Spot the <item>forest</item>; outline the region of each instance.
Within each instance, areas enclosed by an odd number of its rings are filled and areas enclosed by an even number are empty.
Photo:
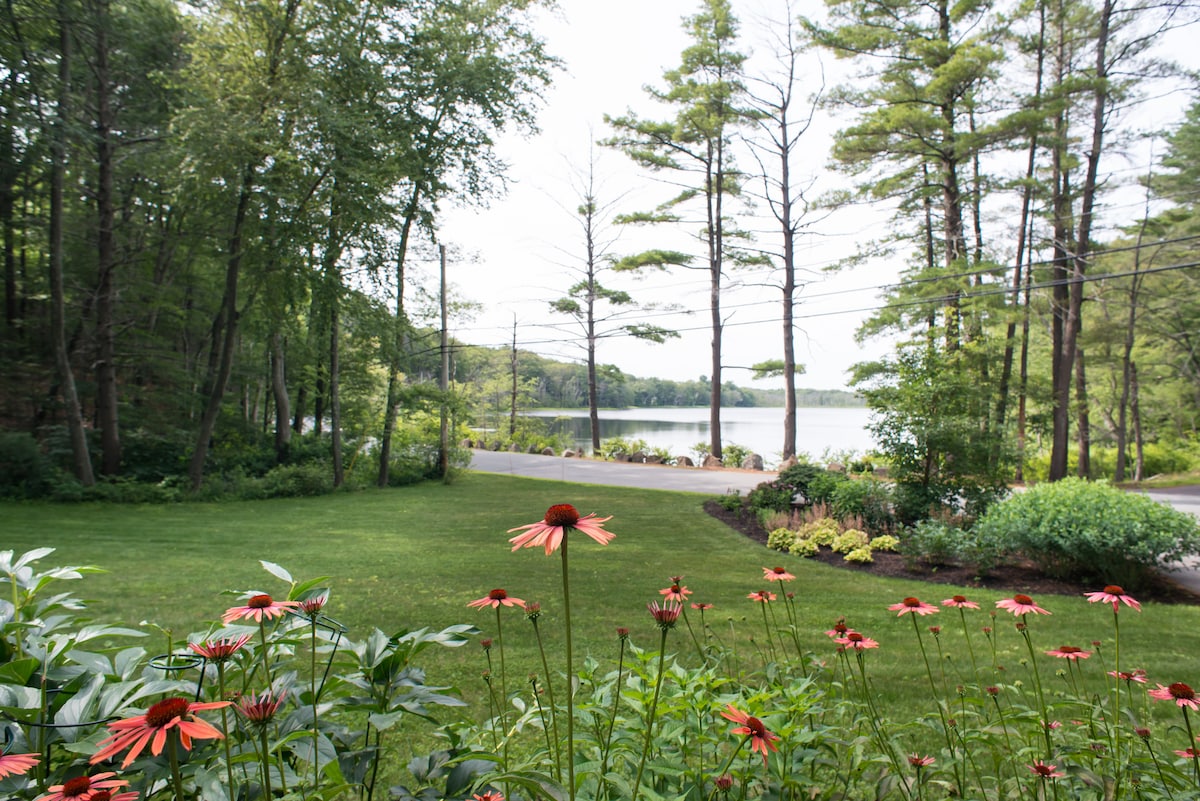
[[[540,96],[562,65],[538,29],[538,0],[301,1],[13,0],[0,11],[0,227],[4,280],[0,359],[0,485],[26,492],[37,482],[170,481],[195,493],[211,478],[305,464],[339,488],[351,473],[382,486],[447,464],[438,424],[459,432],[485,407],[710,405],[714,455],[720,456],[720,406],[765,402],[722,376],[723,286],[734,273],[779,287],[782,359],[754,366],[759,375],[783,377],[782,405],[796,408],[797,241],[820,232],[822,210],[870,203],[891,213],[891,235],[866,243],[838,269],[853,271],[873,258],[903,265],[903,274],[859,332],[896,341],[890,356],[854,367],[854,386],[876,413],[876,437],[896,479],[928,487],[1012,482],[1041,459],[1045,477],[1145,477],[1147,448],[1188,453],[1200,412],[1199,294],[1200,82],[1162,49],[1169,33],[1197,23],[1197,9],[1177,0],[831,1],[803,12],[782,1],[772,23],[752,22],[773,46],[747,61],[746,24],[728,0],[700,0],[682,22],[690,40],[675,69],[645,78],[663,116],[609,115],[599,145],[623,154],[675,194],[652,209],[623,209],[608,221],[653,232],[662,244],[619,259],[604,252],[596,227],[608,207],[588,188],[577,201],[581,229],[579,281],[547,311],[579,326],[588,347],[579,365],[554,365],[533,353],[479,348],[447,338],[448,325],[478,302],[413,265],[446,262],[437,222],[448,206],[481,203],[505,190],[501,135],[536,130]],[[699,271],[710,283],[712,346],[712,370],[694,382],[635,381],[601,361],[606,336],[663,341],[672,331],[635,320],[639,304],[622,282],[647,269]],[[817,196],[798,178],[812,119],[836,112],[846,122],[826,159],[848,188]],[[839,60],[853,77],[829,87],[806,67],[814,53]],[[1182,110],[1168,130],[1145,128],[1138,115],[1150,107]],[[795,454],[795,430],[782,432],[784,457]]]

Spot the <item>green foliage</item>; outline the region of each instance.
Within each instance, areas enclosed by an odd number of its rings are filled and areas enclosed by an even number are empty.
[[[792,507],[792,501],[795,491],[778,480],[771,482],[762,482],[747,494],[747,503],[755,510],[761,512],[788,512]]]
[[[780,527],[769,532],[767,544],[768,548],[779,551],[788,551],[797,539],[796,532],[789,529]]]
[[[875,551],[883,551],[894,552],[899,549],[900,541],[898,537],[891,535],[880,535],[871,539],[869,543],[870,548]]]
[[[45,492],[48,479],[48,467],[45,463],[36,440],[32,435],[18,432],[0,431],[0,497],[21,498],[39,497]]]
[[[1151,568],[1163,568],[1188,556],[1200,554],[1200,528],[1194,518],[1141,495],[1127,493],[1107,484],[1070,478],[1057,482],[1036,485],[992,507],[975,525],[974,531],[1038,562],[1053,575],[1076,576],[1135,589],[1145,583]]]
[[[1143,448],[1144,466],[1144,475],[1148,477],[1159,475],[1182,474],[1200,469],[1200,443],[1193,440],[1174,440],[1146,443]],[[1091,478],[1110,480],[1114,477],[1117,453],[1115,448],[1093,445],[1090,452]],[[1045,481],[1048,477],[1050,454],[1046,452],[1039,452],[1026,458],[1024,471],[1026,480],[1032,483]],[[1068,456],[1068,472],[1076,472],[1078,467],[1078,449],[1072,449]],[[1127,466],[1127,477],[1132,469],[1133,455],[1131,446]]]
[[[848,553],[854,550],[868,546],[869,540],[866,534],[860,530],[852,529],[848,529],[835,536],[830,546],[833,551],[837,553]]]
[[[902,554],[912,563],[921,562],[935,567],[956,564],[962,556],[964,544],[967,536],[963,530],[943,520],[931,518],[921,520],[909,528],[905,529],[900,548]]]
[[[628,439],[620,437],[601,439],[599,456],[610,461],[620,454],[629,455],[639,451],[650,452],[650,447],[644,439]]]
[[[810,557],[817,553],[820,547],[816,539],[805,539],[797,538],[788,549],[791,554],[803,557]]]
[[[797,531],[797,538],[812,541],[818,545],[831,547],[840,532],[840,528],[836,520],[827,517],[806,523]]]
[[[873,563],[872,548],[868,545],[864,545],[851,550],[844,556],[844,561],[861,564]]]
[[[720,497],[718,501],[724,510],[728,512],[740,511],[744,506],[744,500],[737,489]]]
[[[723,464],[732,467],[740,467],[746,457],[748,457],[752,452],[749,448],[735,443],[731,443],[722,445],[722,458]]]
[[[808,484],[806,496],[810,504],[830,504],[839,487],[852,480],[844,474],[834,471],[822,470],[812,477]]]
[[[892,508],[892,492],[890,484],[871,478],[860,478],[843,481],[835,487],[830,500],[831,511],[838,520],[846,520],[859,517],[871,532],[885,533],[890,531],[894,524]]]

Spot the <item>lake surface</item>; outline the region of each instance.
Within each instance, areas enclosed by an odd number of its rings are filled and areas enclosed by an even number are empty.
[[[649,446],[666,448],[674,455],[696,456],[695,444],[709,441],[709,410],[704,407],[687,408],[640,408],[616,410],[600,410],[600,439],[616,437],[644,440]],[[862,455],[876,446],[866,427],[870,421],[870,409],[819,407],[797,409],[797,450],[817,460],[833,457],[840,460],[851,454]],[[783,423],[784,410],[780,407],[722,408],[721,421],[722,439],[725,446],[735,444],[746,447],[762,456],[768,467],[779,462],[782,451]],[[526,413],[532,417],[553,418],[556,432],[567,433],[577,446],[590,450],[590,426],[587,409],[544,409]]]

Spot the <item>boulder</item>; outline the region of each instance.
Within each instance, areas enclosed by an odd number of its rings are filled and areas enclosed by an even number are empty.
[[[675,465],[681,467],[694,467],[694,462],[689,456],[679,456],[674,459]]]
[[[551,447],[546,447],[541,450],[541,455],[548,456],[555,456],[555,451]]]
[[[540,453],[540,449],[538,445],[534,444],[531,444],[526,452],[529,454],[536,454]]]
[[[706,454],[700,465],[705,468],[719,468],[724,466],[722,460],[711,454]]]
[[[656,454],[650,454],[645,457],[645,463],[650,464],[662,464],[664,460],[662,459],[664,458]]]
[[[470,449],[474,447],[474,443],[469,439],[463,439],[460,443],[460,447]]]
[[[782,471],[795,466],[799,463],[797,458],[794,456],[790,456],[780,463],[778,469]]]
[[[629,455],[629,461],[636,463],[645,463],[647,459],[647,455],[644,451],[638,450]]]
[[[577,455],[575,451],[571,449],[567,449],[563,451],[562,456],[564,458],[573,458]]]
[[[502,444],[499,440],[494,440],[490,445],[488,449],[492,451],[497,452],[501,450]]]
[[[740,465],[742,469],[749,470],[761,471],[764,469],[762,456],[754,453],[749,453],[742,461]]]
[[[630,462],[630,455],[619,451],[618,453],[613,454],[614,461],[621,462]]]
[[[508,451],[515,453],[520,452],[521,448],[519,444],[514,442],[508,446]]]
[[[841,473],[845,473],[846,471],[845,465],[837,462],[827,464],[827,470],[831,472]]]

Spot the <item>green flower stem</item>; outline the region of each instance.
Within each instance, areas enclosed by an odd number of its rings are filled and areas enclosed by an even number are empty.
[[[228,707],[221,707],[222,729],[224,735],[223,740],[227,777],[230,797],[234,799],[235,795],[228,716]],[[224,659],[217,662],[219,701],[225,701],[225,668]]]
[[[1045,744],[1045,759],[1049,760],[1053,758],[1053,751],[1049,723],[1050,723],[1048,710],[1045,702],[1044,695],[1036,658],[1026,623],[1026,615],[1022,615],[1022,621],[1021,633],[1026,644],[1034,679],[1035,688],[1041,715],[1041,723]],[[1055,792],[1057,796],[1057,784]]]
[[[611,742],[620,700],[623,674],[623,661],[626,645],[626,637],[622,636],[619,641],[618,671],[613,693],[613,703],[607,733],[602,747],[601,758],[601,780],[607,796],[608,759],[611,753]]]
[[[727,773],[736,757],[746,745],[750,738],[749,736],[743,737],[738,746],[730,755],[719,771],[714,775],[719,777]],[[716,786],[710,794],[709,799],[713,798],[717,791]]]
[[[270,778],[270,755],[266,729],[265,725],[259,727],[261,749],[261,762],[263,773],[263,786],[265,790],[264,798],[269,799],[273,797]]]
[[[1183,715],[1188,736],[1188,747],[1192,750],[1193,754],[1197,754],[1196,741],[1186,706],[1180,706]],[[1200,755],[1195,755],[1191,758],[1194,770],[1195,779],[1198,785],[1200,785]]]
[[[266,678],[266,685],[268,690],[273,689],[273,682],[270,669],[269,649],[265,627],[265,620],[261,619],[258,621],[260,632],[260,638],[262,642],[262,653],[261,651],[262,663]]]
[[[169,732],[167,738],[167,749],[169,762],[176,801],[185,801],[182,777],[180,769],[177,748],[177,742],[178,734],[175,732]]]
[[[496,603],[495,608],[497,623],[497,635],[496,640],[498,644],[500,653],[501,680],[500,715],[504,736],[502,744],[502,754],[504,771],[508,770],[509,730],[507,719],[507,709],[509,702],[507,691],[505,653],[501,625],[500,603]]]
[[[705,663],[705,655],[700,643],[694,632],[687,615],[686,608],[686,602],[681,602],[681,607],[684,621],[698,654],[701,664]]]
[[[1113,604],[1114,630],[1114,702],[1112,720],[1114,767],[1114,800],[1120,800],[1122,787],[1121,783],[1123,763],[1122,762],[1120,726],[1121,679],[1120,674],[1120,648],[1119,619],[1117,605]]]
[[[774,647],[774,641],[768,620],[766,607],[768,602],[764,600],[759,602],[762,608],[762,614],[764,625],[765,636],[770,660],[775,662],[777,659]],[[764,659],[768,658],[764,653]]]
[[[638,769],[635,780],[631,801],[637,801],[644,769],[652,741],[653,730],[656,714],[656,709],[660,694],[664,673],[665,645],[668,628],[664,625],[660,625],[661,632],[657,674],[654,692],[648,715],[645,738]]]
[[[312,738],[313,754],[313,789],[315,793],[318,789],[320,784],[319,753],[318,700],[316,686],[316,663],[317,629],[315,614],[311,619],[310,649],[311,653],[310,666],[310,690],[313,720]]]
[[[965,610],[961,605],[958,609],[960,615],[960,619],[972,666],[973,678],[978,681],[978,668],[971,638],[965,617]]]
[[[554,747],[552,751],[555,760],[556,778],[561,782],[562,767],[561,762],[561,743],[558,731],[557,713],[552,681],[537,619],[535,618],[531,621],[533,626],[545,677],[545,686],[547,691],[554,742]]]
[[[568,794],[570,801],[576,801],[575,775],[573,682],[574,684],[572,629],[571,631],[568,553],[567,549],[569,538],[564,530],[561,545],[561,554],[565,635],[567,690],[567,743],[568,747],[567,762],[569,787]]]

